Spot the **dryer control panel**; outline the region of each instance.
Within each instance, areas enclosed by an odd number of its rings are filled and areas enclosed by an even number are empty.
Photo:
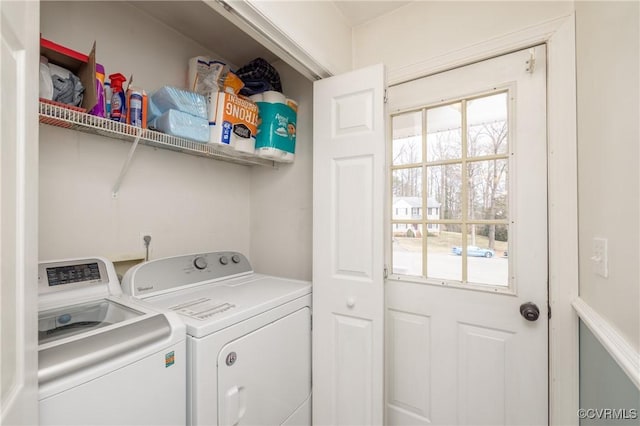
[[[125,275],[122,282],[123,291],[127,294],[142,298],[178,290],[187,287],[214,282],[252,273],[253,271],[248,260],[242,253],[229,251],[192,254],[160,259],[143,263],[132,268]]]

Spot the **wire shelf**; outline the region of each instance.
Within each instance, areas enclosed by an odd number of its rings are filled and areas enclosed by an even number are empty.
[[[66,107],[39,101],[39,115],[40,123],[89,133],[126,141],[133,142],[139,137],[139,143],[146,145],[193,155],[215,159],[233,163],[252,166],[256,165],[277,168],[275,161],[263,159],[233,151],[227,152],[217,148],[211,144],[200,143],[166,134],[148,129],[143,129],[92,115]]]

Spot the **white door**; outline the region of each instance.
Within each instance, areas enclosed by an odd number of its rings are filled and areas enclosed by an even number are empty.
[[[32,1],[12,1],[1,0],[0,5],[0,25],[2,48],[0,59],[0,113],[1,117],[0,178],[0,408],[0,424],[5,425],[33,425],[38,423],[37,376],[37,268],[38,128],[37,99],[38,95],[39,3]]]
[[[383,273],[383,213],[385,165],[384,96],[384,66],[379,65],[314,82],[313,264],[313,425],[381,425],[383,421],[383,314],[384,310]]]
[[[392,117],[392,152],[389,158],[392,193],[390,197],[391,224],[388,243],[393,272],[386,284],[386,412],[388,425],[470,425],[540,425],[548,423],[547,286],[546,65],[544,45],[525,50],[389,88],[389,111]],[[538,306],[540,316],[536,319],[533,305],[522,313],[528,301]]]

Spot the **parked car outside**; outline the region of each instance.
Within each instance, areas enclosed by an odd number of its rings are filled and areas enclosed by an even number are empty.
[[[487,248],[482,248],[475,246],[467,246],[467,255],[474,257],[482,257],[489,258],[493,257],[496,253],[492,250]],[[452,253],[456,255],[462,255],[462,247],[454,246],[452,249]]]

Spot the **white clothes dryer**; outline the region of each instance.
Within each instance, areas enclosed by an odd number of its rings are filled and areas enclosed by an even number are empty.
[[[184,425],[186,421],[186,328],[174,312],[162,313],[122,293],[113,264],[104,258],[90,258],[43,262],[39,263],[39,345],[38,349],[39,365],[38,369],[40,425],[88,426],[93,425]]]
[[[128,271],[123,280],[123,291],[156,307],[172,310],[180,314],[187,327],[188,375],[188,423],[192,425],[311,425],[311,283],[254,273],[246,256],[236,252],[213,252],[179,256],[151,261],[137,266]]]

